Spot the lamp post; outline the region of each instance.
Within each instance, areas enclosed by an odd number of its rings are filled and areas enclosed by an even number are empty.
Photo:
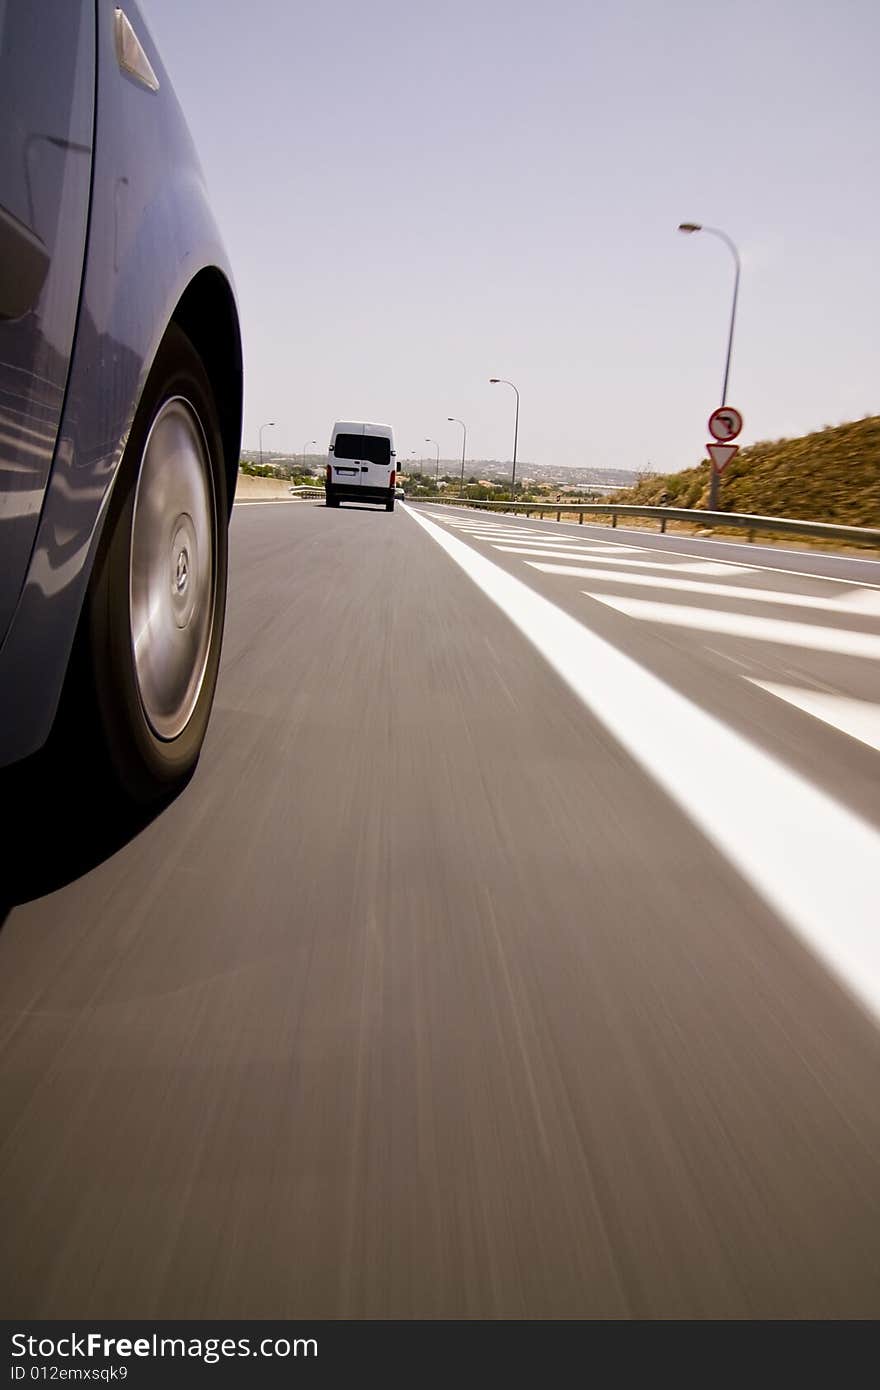
[[[741,262],[738,250],[732,239],[723,230],[691,222],[679,223],[678,231],[688,234],[703,232],[716,236],[727,245],[733,256],[735,268],[734,284],[721,401],[720,406],[726,406],[731,360],[741,266]],[[717,510],[718,502],[719,474],[713,465],[710,475],[709,510]]]
[[[424,441],[435,446],[437,451],[435,466],[435,489],[439,490],[439,466],[440,448],[439,443],[426,437]]]
[[[259,443],[260,465],[262,468],[263,464],[262,434],[263,430],[268,427],[274,427],[276,422],[266,422],[259,427]]]
[[[511,489],[511,501],[515,501],[515,487],[518,429],[519,397],[518,388],[511,382],[505,379],[491,378],[489,384],[506,384],[514,390],[516,397],[514,441],[513,450],[512,478]]]
[[[462,426],[463,432],[463,440],[461,469],[460,496],[463,496],[465,462],[466,450],[466,436],[467,432],[465,423],[455,417],[447,417],[449,422],[458,423]]]
[[[316,445],[317,440],[311,440],[304,443],[302,455],[303,461],[303,472],[305,473],[306,448],[310,445]]]

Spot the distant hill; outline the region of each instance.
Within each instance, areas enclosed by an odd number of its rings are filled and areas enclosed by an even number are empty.
[[[588,466],[568,466],[543,464],[520,460],[517,465],[517,479],[524,480],[529,478],[541,483],[561,485],[604,485],[610,487],[633,484],[639,476],[636,470],[611,469]],[[469,460],[467,464],[468,472],[505,481],[510,477],[511,461],[487,460]]]
[[[722,472],[720,507],[726,511],[791,517],[850,525],[880,526],[880,415],[833,427],[798,438],[759,443],[746,447]],[[643,477],[635,486],[613,495],[614,502],[692,508],[706,507],[709,482],[709,462],[705,459],[699,466],[678,473]]]

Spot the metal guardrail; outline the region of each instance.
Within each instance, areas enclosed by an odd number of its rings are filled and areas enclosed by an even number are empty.
[[[314,486],[301,485],[299,486],[289,486],[288,491],[292,495],[303,497],[307,496],[312,497],[324,497],[325,491],[324,486]]]
[[[463,498],[432,497],[415,499],[422,503],[480,508],[529,516],[533,514],[555,513],[558,522],[563,513],[577,513],[579,524],[585,515],[611,515],[611,527],[617,527],[617,517],[645,517],[657,519],[661,533],[665,533],[668,521],[680,521],[703,526],[728,527],[747,530],[751,541],[756,531],[771,531],[880,547],[880,528],[855,527],[790,518],[768,517],[758,515],[623,504],[537,503],[486,501]]]

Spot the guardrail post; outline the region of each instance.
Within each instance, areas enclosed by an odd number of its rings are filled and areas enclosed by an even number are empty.
[[[666,518],[662,517],[660,520],[660,530],[661,534],[665,534],[666,530]]]
[[[616,528],[617,524],[617,514],[612,512],[612,517],[611,522],[612,528]]]
[[[578,523],[581,524],[583,523],[583,518],[584,514],[581,510],[578,515]]]
[[[557,510],[556,515],[556,517],[558,524],[561,520],[561,510]]]

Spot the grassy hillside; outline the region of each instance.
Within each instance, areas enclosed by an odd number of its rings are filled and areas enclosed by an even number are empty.
[[[795,438],[755,444],[744,449],[722,473],[720,503],[722,510],[877,527],[880,523],[880,415]],[[698,466],[679,473],[646,477],[631,489],[614,494],[608,501],[693,508],[706,507],[709,479],[708,460]]]

